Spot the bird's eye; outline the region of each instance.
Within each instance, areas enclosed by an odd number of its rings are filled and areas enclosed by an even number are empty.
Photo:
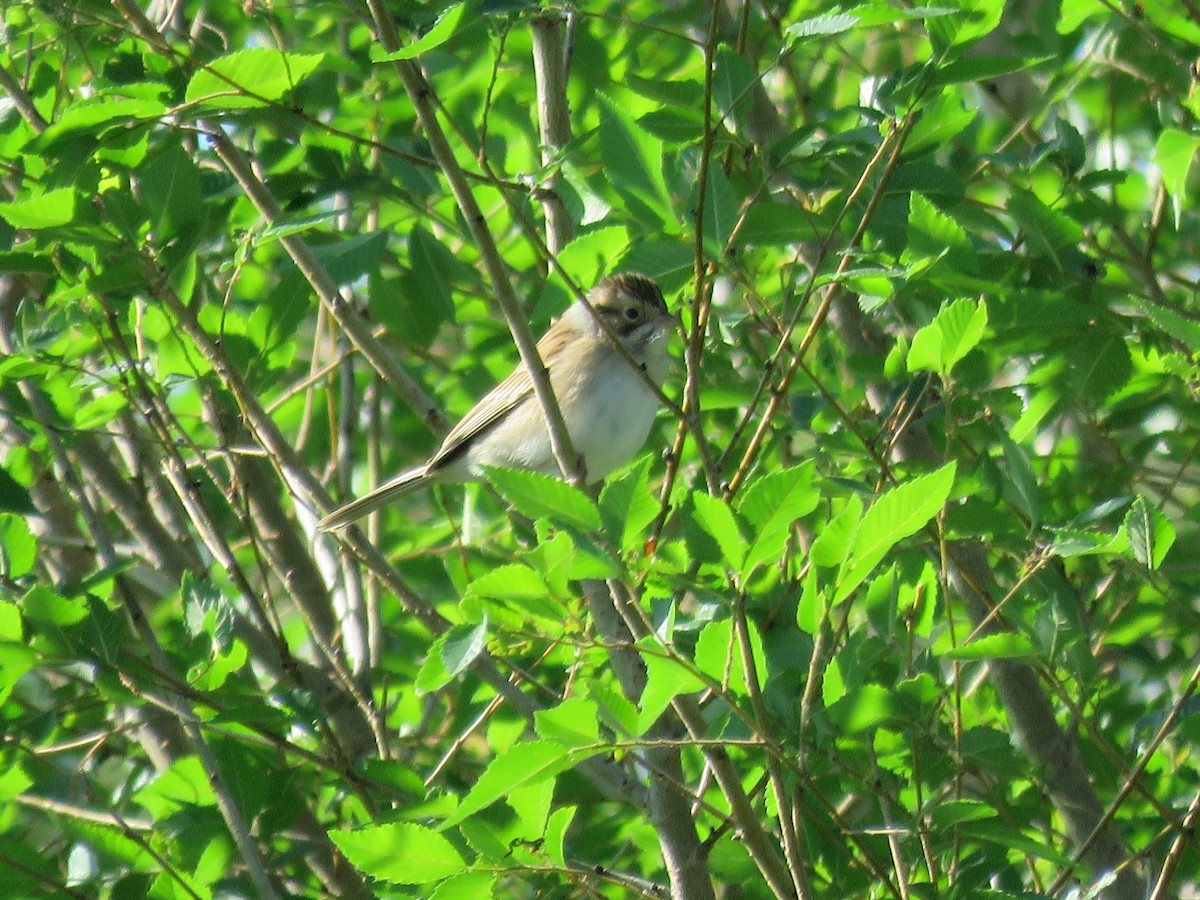
[[[636,321],[640,316],[640,310],[636,307],[631,306],[625,309],[624,314],[627,319],[631,321]]]

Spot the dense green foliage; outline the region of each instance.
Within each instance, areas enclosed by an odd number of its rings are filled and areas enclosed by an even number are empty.
[[[0,897],[124,898],[610,896],[870,898],[1179,897],[1197,890],[1197,546],[1200,221],[1195,208],[1200,19],[1193,4],[952,0],[946,3],[596,3],[569,14],[518,0],[269,3],[14,0],[4,5],[0,79]],[[595,494],[542,475],[496,470],[491,484],[413,494],[359,530],[335,538],[315,530],[318,516],[414,462],[517,360],[510,327],[535,333],[604,273],[638,270],[657,278],[681,322],[666,407],[644,452]],[[570,104],[552,148],[538,130],[540,108]],[[566,75],[533,64],[536,47],[567,45]]]

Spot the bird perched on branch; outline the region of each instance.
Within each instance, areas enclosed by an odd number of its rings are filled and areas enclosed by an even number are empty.
[[[536,344],[547,371],[573,447],[581,455],[588,481],[598,481],[632,457],[645,442],[659,405],[659,397],[646,382],[646,375],[657,387],[662,385],[668,366],[667,344],[674,321],[657,284],[645,275],[630,273],[607,277],[587,295],[591,310],[581,300],[569,307]],[[410,492],[437,483],[478,480],[482,466],[491,465],[557,474],[559,470],[547,425],[527,367],[521,363],[454,426],[436,452],[426,462],[399,475],[320,520],[321,531],[339,530]],[[614,337],[628,354],[622,354],[614,344]]]

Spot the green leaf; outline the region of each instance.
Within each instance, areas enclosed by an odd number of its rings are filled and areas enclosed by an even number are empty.
[[[195,638],[203,634],[211,635],[216,648],[223,650],[229,646],[234,624],[234,610],[224,595],[208,581],[185,570],[180,582],[180,595],[184,613],[183,623],[190,637]]]
[[[947,649],[942,655],[948,659],[967,660],[1005,659],[1012,660],[1031,660],[1037,657],[1029,640],[1025,635],[1014,632],[1003,632],[984,636],[960,647]]]
[[[681,282],[690,277],[694,263],[694,250],[689,244],[677,239],[650,239],[635,243],[622,258],[618,269],[626,271],[640,271],[664,283]]]
[[[498,875],[488,872],[467,871],[452,876],[440,882],[434,891],[429,896],[429,900],[488,900],[494,896],[494,888]]]
[[[45,660],[41,653],[36,653],[31,647],[18,643],[5,642],[0,642],[0,704],[6,703],[13,690],[22,677]],[[6,631],[11,630],[11,622],[3,620],[17,619],[19,624],[19,615],[14,607],[7,603],[0,603],[0,626]]]
[[[66,597],[56,592],[46,585],[38,584],[31,588],[19,601],[19,606],[26,619],[33,622],[62,627],[71,626],[83,621],[87,617],[88,611],[87,599],[83,597]],[[24,521],[3,515],[0,519],[0,545],[7,549],[11,543],[9,536],[14,531],[19,531],[24,525]]]
[[[848,734],[859,734],[877,729],[899,717],[901,713],[900,703],[894,691],[875,684],[866,684],[846,692],[839,700],[830,705],[828,712],[830,719],[839,724]]]
[[[725,501],[702,492],[693,492],[691,496],[692,514],[689,521],[715,542],[717,552],[714,558],[711,548],[704,550],[704,556],[721,562],[730,568],[739,569],[748,546],[741,533],[733,511]],[[696,531],[685,523],[685,530],[696,536]]]
[[[519,787],[538,783],[552,778],[598,751],[572,750],[554,742],[535,741],[515,744],[492,760],[455,811],[441,825],[440,830],[447,829],[491,805]]]
[[[906,364],[909,372],[915,372],[921,370],[941,372],[942,366],[944,340],[940,325],[935,317],[931,323],[923,327],[914,335],[908,353]]]
[[[199,173],[191,158],[179,144],[173,142],[150,157],[138,171],[141,197],[150,215],[157,242],[161,247],[191,224],[199,220],[203,207]]]
[[[338,209],[331,209],[309,214],[287,214],[280,216],[270,225],[262,230],[259,240],[260,246],[283,237],[306,232],[317,228],[342,214]]]
[[[1157,508],[1146,501],[1144,497],[1138,495],[1127,514],[1123,523],[1134,557],[1142,564],[1153,570],[1157,570],[1174,542],[1176,536],[1174,527],[1170,522]]]
[[[908,239],[907,247],[901,259],[906,266],[923,260],[945,258],[958,270],[964,272],[974,272],[977,268],[976,254],[964,228],[955,220],[943,212],[921,194],[911,194],[907,233]]]
[[[954,15],[928,19],[927,28],[933,47],[935,56],[942,56],[948,53],[952,48],[961,53],[972,44],[992,31],[999,24],[1005,0],[939,0],[938,7],[957,9]]]
[[[30,787],[35,784],[18,764],[0,774],[0,802],[7,804],[17,796],[23,793]]]
[[[1155,150],[1155,161],[1162,173],[1163,184],[1171,196],[1174,214],[1175,226],[1179,227],[1185,199],[1187,195],[1186,187],[1188,174],[1197,152],[1200,148],[1200,134],[1192,134],[1167,127],[1159,136]]]
[[[637,735],[642,735],[653,725],[676,696],[702,690],[706,683],[681,661],[662,655],[662,649],[656,638],[650,636],[639,640],[638,646],[644,650],[642,656],[647,672],[646,684],[638,703]]]
[[[72,426],[81,432],[94,430],[106,425],[129,407],[129,400],[123,393],[113,392],[101,394],[86,402],[82,402],[74,412]]]
[[[626,203],[632,216],[638,221],[652,229],[678,231],[677,220],[663,178],[663,144],[631,120],[617,105],[603,100],[604,118],[598,130],[599,149],[607,181]]]
[[[741,572],[743,579],[760,565],[779,560],[783,553],[792,524],[815,509],[820,497],[812,482],[816,463],[809,462],[758,478],[745,488],[738,505],[738,510],[754,527],[754,536],[741,566]]]
[[[611,268],[613,260],[631,244],[628,228],[621,226],[608,226],[595,228],[573,239],[558,253],[558,266],[578,284],[586,286],[598,283]],[[567,290],[564,284],[563,293]]]
[[[814,565],[826,568],[837,568],[843,566],[849,558],[862,516],[863,510],[862,498],[857,494],[853,494],[848,500],[845,507],[821,528],[810,549],[809,558]]]
[[[545,780],[540,782],[524,785],[514,789],[505,795],[505,803],[518,815],[519,829],[514,833],[521,839],[527,841],[540,840],[544,833],[555,786],[553,780]]]
[[[1067,349],[1066,357],[1071,366],[1071,377],[1074,388],[1078,395],[1097,405],[1101,404],[1127,384],[1132,374],[1133,366],[1130,352],[1123,336],[1111,335],[1076,342]]]
[[[539,737],[569,747],[576,747],[592,745],[599,742],[598,718],[599,712],[597,705],[593,700],[579,696],[568,698],[555,707],[535,712],[535,730]]]
[[[811,211],[805,210],[796,204],[770,201],[754,202],[747,212],[744,224],[739,233],[739,243],[755,246],[766,246],[789,245],[818,237],[817,220]]]
[[[62,226],[73,221],[75,217],[75,193],[70,187],[45,192],[31,198],[12,202],[0,203],[0,216],[15,228],[33,230]]]
[[[430,317],[438,323],[454,319],[455,311],[448,275],[453,272],[456,260],[446,247],[435,239],[418,224],[410,232],[408,244],[409,260],[413,272],[419,304],[428,307]]]
[[[1065,558],[1084,555],[1112,554],[1118,552],[1116,544],[1120,542],[1122,549],[1128,545],[1127,535],[1124,541],[1116,542],[1113,535],[1101,533],[1068,529],[1049,529],[1054,537],[1051,549],[1057,555]]]
[[[468,589],[467,596],[477,596],[500,600],[517,599],[529,599],[543,597],[549,595],[549,589],[543,577],[537,572],[523,564],[505,564],[497,567],[473,580]]]
[[[177,758],[169,767],[161,772],[150,782],[133,793],[132,797],[135,802],[148,810],[155,819],[161,819],[180,811],[194,807],[212,807],[216,805],[216,798],[202,765],[197,757],[189,755]]]
[[[604,722],[620,736],[636,736],[638,713],[636,708],[613,683],[593,680],[586,685],[588,695],[595,703]]]
[[[1031,531],[1039,526],[1040,506],[1040,498],[1036,478],[1028,454],[1024,448],[1002,433],[999,439],[1003,449],[1005,464],[1004,470],[1006,494],[1027,517]]]
[[[577,811],[576,806],[558,808],[550,816],[547,823],[544,845],[545,850],[550,859],[561,868],[566,868],[566,860],[564,852],[564,844],[565,838]]]
[[[933,102],[923,109],[905,144],[905,152],[912,155],[925,148],[945,145],[970,125],[977,118],[975,109],[966,107],[957,92],[950,90],[944,92]]]
[[[858,17],[851,13],[843,13],[839,12],[820,15],[797,22],[787,26],[785,30],[786,42],[785,46],[789,46],[793,43],[810,37],[821,36],[830,36],[843,33],[852,29],[858,24]]]
[[[5,468],[0,467],[0,512],[7,512],[19,514],[27,514],[36,513],[37,510],[27,489],[13,478]]]
[[[648,473],[651,461],[649,456],[643,455],[615,477],[609,478],[599,497],[599,507],[605,531],[610,541],[625,552],[632,550],[639,542],[650,524],[658,514],[659,504],[648,489]]]
[[[638,125],[651,134],[667,143],[679,145],[696,143],[703,138],[703,120],[687,108],[665,107],[640,116],[637,120]]]
[[[1200,323],[1179,314],[1171,309],[1135,298],[1131,298],[1154,324],[1194,353],[1200,353]]]
[[[981,802],[970,800],[946,800],[930,806],[929,813],[930,822],[937,828],[948,828],[962,822],[994,818],[997,814],[995,809]]]
[[[810,635],[815,635],[819,633],[821,622],[827,611],[823,593],[819,588],[815,566],[809,569],[805,576],[800,597],[797,608],[797,624],[801,630]]]
[[[1068,854],[1061,851],[1049,843],[1031,838],[1011,824],[995,819],[965,822],[958,826],[958,831],[963,839],[987,845],[994,845],[1008,848],[1023,856],[1043,860],[1055,866],[1070,866],[1073,861]],[[1102,900],[1104,893],[1094,894],[1088,893],[1083,896],[1093,900]]]
[[[987,308],[983,301],[975,301],[964,298],[943,306],[930,324],[919,330],[913,338],[907,361],[909,371],[927,370],[936,372],[944,377],[948,376],[955,364],[968,354],[980,341],[986,328],[988,320]]]
[[[486,646],[488,624],[486,614],[478,624],[462,624],[454,626],[443,633],[433,642],[416,676],[414,684],[419,692],[430,693],[441,689],[469,667]]]
[[[986,81],[1039,65],[1054,58],[1052,57],[988,56],[971,55],[954,61],[937,69],[930,81],[929,87],[941,87],[955,83]]]
[[[450,6],[439,16],[432,28],[420,38],[406,47],[391,53],[378,56],[372,55],[373,62],[381,62],[410,59],[434,49],[447,41],[457,30],[468,5],[464,2]]]
[[[735,696],[746,696],[748,692],[744,655],[733,633],[733,623],[731,619],[723,619],[707,624],[697,640],[694,660],[698,669],[716,683],[726,685]],[[755,668],[760,686],[766,678],[767,665],[761,637],[753,621],[748,621],[747,626]]]
[[[557,478],[540,473],[486,466],[484,470],[489,480],[509,503],[522,514],[532,519],[544,518],[551,522],[581,529],[585,531],[598,530],[602,524],[600,513],[595,504],[579,489]]]
[[[712,258],[719,259],[724,255],[737,220],[740,202],[729,179],[725,176],[720,167],[711,168],[705,194],[703,227],[706,249]]]
[[[1048,207],[1030,192],[1017,190],[1010,195],[1007,208],[1026,237],[1031,251],[1049,258],[1060,270],[1065,268],[1065,261],[1069,252],[1076,250],[1083,239],[1082,229],[1075,221],[1062,213]]]
[[[465,864],[460,854],[445,837],[424,826],[412,823],[395,822],[381,825],[370,825],[350,831],[330,831],[328,836],[355,867],[368,877],[400,884],[430,884],[461,872]]]
[[[390,236],[389,231],[379,230],[336,240],[330,243],[313,245],[313,254],[326,269],[337,285],[345,286],[375,270]]]
[[[24,643],[24,630],[20,613],[16,605],[8,602],[1,602],[0,607],[0,645],[8,643]]]
[[[474,625],[458,625],[448,630],[444,636],[445,640],[440,642],[440,655],[447,674],[453,678],[465,671],[485,649],[488,631],[488,621],[485,614],[481,621]]]
[[[186,103],[199,105],[205,109],[220,109],[227,110],[257,107],[278,99],[319,66],[324,58],[324,53],[307,54],[287,53],[264,47],[255,47],[239,50],[210,62],[190,79],[185,96]]]
[[[897,542],[915,533],[927,524],[944,506],[954,482],[956,464],[952,461],[933,473],[917,478],[890,490],[879,498],[864,515],[857,531],[851,557],[840,572],[833,603],[840,603],[860,584]]]
[[[30,253],[0,251],[0,273],[49,275],[55,272],[53,261],[47,257]]]
[[[713,98],[720,113],[727,120],[731,130],[735,130],[750,109],[753,89],[756,81],[755,73],[749,64],[737,52],[723,43],[717,50],[712,81]]]
[[[65,139],[78,139],[84,132],[101,133],[104,129],[95,127],[100,125],[108,127],[113,123],[157,119],[166,113],[167,109],[163,102],[155,96],[128,97],[110,91],[72,103],[38,138],[34,145],[41,151],[50,153],[54,144]],[[168,90],[165,85],[143,85],[150,88],[153,94],[164,93]]]

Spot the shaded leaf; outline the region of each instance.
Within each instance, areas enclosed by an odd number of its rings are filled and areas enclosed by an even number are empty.
[[[8,512],[20,514],[35,513],[37,510],[27,489],[13,478],[5,468],[0,467],[0,512]]]
[[[1155,507],[1139,496],[1135,500],[1125,518],[1123,523],[1134,557],[1142,564],[1153,570],[1157,570],[1175,540],[1175,530],[1169,520]]]

